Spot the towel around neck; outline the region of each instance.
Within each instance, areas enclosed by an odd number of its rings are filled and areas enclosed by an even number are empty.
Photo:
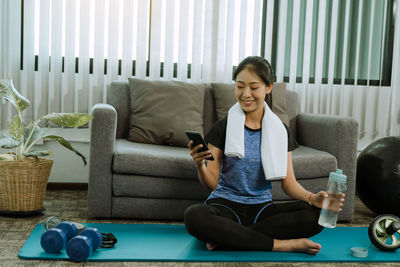
[[[271,110],[264,101],[264,113],[262,121],[261,146],[260,150],[263,169],[267,180],[274,180],[285,179],[287,172],[287,160],[288,138],[286,129],[281,121]],[[224,153],[226,156],[244,158],[244,127],[246,115],[238,102],[229,109],[227,120],[227,127]]]

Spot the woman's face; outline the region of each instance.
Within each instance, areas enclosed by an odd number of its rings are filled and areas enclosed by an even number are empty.
[[[253,72],[249,71],[247,67],[237,75],[236,80],[235,90],[236,94],[236,98],[244,112],[248,113],[255,112],[263,111],[264,106],[264,102],[265,96],[271,92],[272,88],[272,83],[268,87],[264,82],[258,75]]]

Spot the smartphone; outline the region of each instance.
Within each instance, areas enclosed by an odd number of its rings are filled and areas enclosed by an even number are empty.
[[[204,146],[198,151],[201,152],[205,151],[209,150],[209,149],[206,143],[202,137],[200,133],[191,131],[185,131],[186,135],[188,138],[188,139],[193,141],[193,145],[196,146],[200,144],[201,144]],[[214,160],[214,156],[213,158],[212,154],[210,158],[207,158],[207,160]]]

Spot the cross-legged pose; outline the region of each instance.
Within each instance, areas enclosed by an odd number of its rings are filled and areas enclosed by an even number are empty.
[[[215,123],[205,139],[210,150],[203,152],[198,152],[202,145],[193,146],[193,141],[189,142],[188,146],[196,167],[201,184],[212,192],[204,203],[191,206],[185,211],[184,220],[186,228],[190,234],[205,242],[208,249],[280,251],[297,251],[316,255],[321,248],[320,244],[314,242],[308,238],[320,232],[322,228],[317,222],[324,198],[328,196],[325,191],[314,193],[307,191],[297,181],[294,174],[292,162],[292,151],[298,147],[289,130],[270,109],[263,100],[273,89],[273,71],[268,61],[261,57],[248,57],[242,61],[234,72],[235,90],[237,102],[229,111],[227,116]],[[285,193],[298,201],[282,203],[275,203],[270,192],[272,180],[279,180]],[[344,193],[338,204],[338,210],[343,209]],[[215,160],[207,161],[213,155]]]

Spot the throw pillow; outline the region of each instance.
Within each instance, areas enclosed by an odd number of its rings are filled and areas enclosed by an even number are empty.
[[[235,95],[235,84],[223,83],[212,83],[212,89],[215,99],[216,112],[217,112],[218,119],[222,119],[223,118],[227,115],[229,110],[237,101]]]
[[[215,98],[216,104],[216,108],[218,119],[220,119],[226,116],[231,106],[237,102],[235,95],[235,83],[212,83],[213,91]],[[286,83],[275,83],[272,89],[270,96],[267,95],[265,100],[271,108],[271,109],[282,121],[285,125],[289,126],[289,121],[287,113],[286,104]]]
[[[187,83],[175,81],[152,81],[129,78],[130,89],[131,93],[131,112],[128,139],[133,142],[187,147],[188,141],[184,131],[189,130],[200,132],[203,136],[203,121],[202,116],[203,112],[205,84],[201,84]]]
[[[289,120],[287,112],[286,95],[286,83],[275,83],[272,89],[271,94],[271,103],[270,105],[272,110],[281,120],[285,125],[289,127]]]

